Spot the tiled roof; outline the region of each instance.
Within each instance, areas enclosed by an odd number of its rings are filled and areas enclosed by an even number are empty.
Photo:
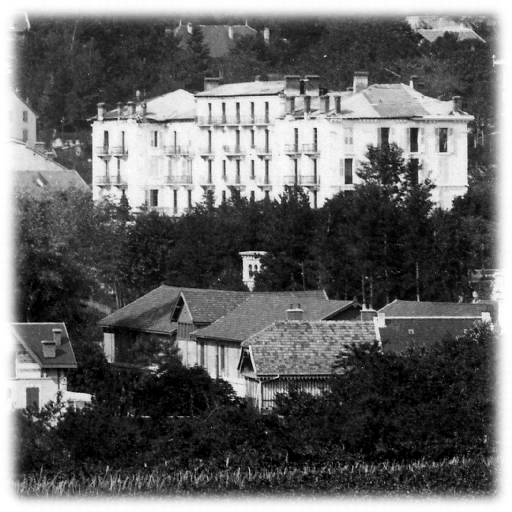
[[[194,120],[195,116],[195,102],[194,95],[182,89],[174,91],[151,99],[146,101],[147,108],[146,115],[147,119],[159,122],[171,120],[177,121],[182,120]],[[128,118],[140,116],[142,112],[140,102],[136,106],[136,112],[135,116],[129,116],[127,106],[123,105],[121,118]],[[119,119],[118,109],[114,109],[109,111],[105,114],[104,119]],[[98,117],[96,115],[92,120]]]
[[[229,38],[229,32],[230,26],[226,25],[199,25],[203,35],[203,40],[207,47],[212,58],[216,58],[226,56],[234,45],[234,40]],[[239,37],[254,36],[258,31],[246,25],[233,25],[231,28],[234,38]],[[184,47],[191,36],[188,32],[186,23],[177,27],[173,31],[174,35],[180,37]]]
[[[346,118],[408,118],[437,116],[444,117],[452,115],[452,102],[439,100],[426,96],[409,86],[401,83],[399,84],[374,84],[359,93],[342,97],[341,104],[341,117]],[[470,117],[463,113],[456,116]]]
[[[464,334],[464,330],[470,329],[474,324],[477,319],[460,318],[408,319],[386,319],[386,328],[380,328],[380,334],[383,345],[384,352],[397,352],[402,351],[411,346],[426,347],[433,345],[436,341],[440,341],[448,335],[458,336]]]
[[[332,373],[332,365],[338,355],[342,352],[349,353],[352,344],[371,343],[377,338],[373,322],[328,321],[314,322],[285,321],[276,323],[251,337],[242,343],[242,347],[249,347],[256,376],[263,376],[278,375],[282,376],[303,375],[327,375]]]
[[[242,341],[266,327],[277,321],[286,320],[286,312],[292,304],[300,303],[304,319],[313,321],[326,319],[352,305],[353,301],[329,301],[325,295],[319,295],[319,292],[302,292],[270,293],[255,293],[233,310],[210,325],[194,332],[196,336],[203,338],[211,338],[235,341]]]
[[[196,94],[197,97],[246,96],[271,95],[276,95],[284,91],[285,87],[285,80],[278,80],[276,81],[259,81],[225,84]]]
[[[386,319],[396,317],[427,317],[431,318],[448,317],[467,317],[480,320],[483,312],[495,313],[495,309],[493,304],[485,303],[461,303],[439,302],[423,302],[396,300],[379,310],[379,312],[385,313]]]
[[[471,29],[466,27],[460,27],[448,26],[435,29],[418,29],[417,32],[424,38],[430,42],[433,42],[440,37],[443,37],[445,33],[452,34],[456,36],[458,41],[466,40],[468,39],[473,40],[477,40],[485,42],[483,38],[482,38]]]
[[[231,311],[250,296],[250,292],[231,291],[207,289],[187,289],[183,294],[185,301],[192,316],[194,323],[210,323],[225,315]]]
[[[14,174],[14,184],[15,190],[22,192],[27,192],[36,197],[41,197],[48,191],[65,190],[73,188],[86,191],[90,188],[76,171],[67,169],[57,169],[55,170],[17,170]]]
[[[77,364],[66,327],[64,323],[12,323],[11,328],[16,339],[35,359],[42,368],[76,368]],[[42,341],[49,341],[53,340],[53,329],[61,329],[61,346],[56,348],[56,358],[45,358],[43,355]]]

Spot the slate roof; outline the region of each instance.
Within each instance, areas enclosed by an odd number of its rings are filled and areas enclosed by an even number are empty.
[[[371,343],[377,338],[373,322],[327,321],[311,322],[287,321],[275,323],[243,342],[242,347],[249,348],[255,373],[258,377],[276,375],[282,376],[307,375],[330,375],[332,371],[332,365],[338,355],[342,352],[349,353],[352,344]]]
[[[424,95],[408,85],[399,83],[397,84],[374,84],[359,93],[348,96],[343,96],[340,105],[342,113],[336,115],[345,118],[390,118],[444,117],[451,116],[463,117],[466,121],[473,118],[465,113],[452,113],[452,101],[442,101]]]
[[[196,115],[195,108],[195,100],[194,95],[182,89],[181,89],[146,100],[147,109],[146,112],[146,119],[157,122],[194,120]],[[128,115],[127,105],[123,105],[121,118],[123,119],[140,117],[142,111],[140,103],[136,105],[136,112],[134,116]],[[118,108],[105,112],[104,119],[119,119]],[[98,119],[95,115],[91,120]]]
[[[236,96],[248,96],[271,95],[277,95],[284,91],[285,87],[285,80],[279,80],[275,81],[258,81],[238,83],[224,84],[207,91],[203,91],[196,94],[196,97],[213,97]]]
[[[346,301],[328,300],[326,295],[321,295],[317,292],[289,293],[254,293],[236,308],[207,327],[196,330],[192,334],[200,338],[208,338],[235,341],[242,341],[277,321],[286,320],[286,312],[292,304],[300,303],[300,307],[304,310],[303,316],[304,320],[324,320],[352,305],[354,301]]]
[[[234,40],[229,38],[229,25],[199,25],[203,35],[203,40],[207,47],[212,58],[217,58],[226,56],[234,45]],[[255,36],[258,31],[246,25],[231,25],[234,38],[238,37]],[[185,47],[188,40],[191,36],[188,31],[185,23],[173,29],[173,35],[181,38],[180,45]]]
[[[22,345],[42,368],[76,368],[77,364],[66,327],[64,323],[12,323],[11,328],[16,340]],[[53,329],[61,329],[61,346],[56,348],[56,358],[44,358],[43,353],[42,340],[48,341],[53,340]]]
[[[460,317],[461,318],[409,319],[386,319],[386,328],[379,328],[384,352],[399,352],[413,346],[422,347],[431,347],[436,341],[440,341],[449,335],[457,336],[463,335],[465,330],[471,329],[477,320],[468,318]]]
[[[483,312],[490,312],[492,317],[496,311],[493,303],[461,303],[439,302],[422,302],[412,301],[396,300],[380,309],[379,312],[385,313],[386,319],[400,317],[426,317],[430,318],[453,317],[465,317],[475,319],[481,319]]]
[[[27,192],[37,198],[43,197],[47,191],[67,190],[74,188],[85,191],[90,189],[89,187],[81,177],[76,170],[62,169],[53,170],[18,170],[14,173],[13,178],[15,190],[22,192]]]

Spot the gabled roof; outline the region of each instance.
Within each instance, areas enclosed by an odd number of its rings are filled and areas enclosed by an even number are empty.
[[[234,39],[229,38],[229,31],[231,30],[234,38],[238,37],[255,36],[258,32],[247,25],[198,25],[202,32],[204,44],[208,47],[211,58],[216,58],[226,56],[234,45]],[[186,24],[181,24],[173,30],[174,37],[179,36],[181,39],[180,45],[185,46],[191,35],[188,31]]]
[[[495,308],[493,304],[485,303],[461,303],[439,302],[422,302],[412,301],[396,300],[380,309],[379,312],[384,313],[386,318],[416,318],[420,317],[431,318],[454,317],[476,319],[482,319],[482,312],[495,313]]]
[[[194,95],[182,89],[181,89],[146,100],[146,119],[152,121],[158,122],[171,121],[184,121],[189,120],[191,121],[195,119],[195,100]],[[135,115],[129,115],[127,106],[123,105],[120,117],[117,108],[109,111],[104,115],[104,119],[108,120],[110,119],[114,120],[119,118],[123,119],[140,118],[142,111],[141,105],[139,102],[136,106]],[[95,115],[91,120],[98,119]]]
[[[285,88],[285,80],[278,80],[276,81],[258,81],[226,84],[215,87],[209,90],[200,92],[196,94],[196,97],[217,97],[240,96],[250,96],[273,95],[277,95],[283,92]]]
[[[323,292],[291,292],[269,293],[254,293],[236,308],[207,327],[196,330],[192,334],[200,338],[210,338],[241,342],[275,322],[285,320],[287,311],[293,303],[299,302],[305,320],[325,320],[330,318],[335,314],[349,308],[353,305],[353,301],[346,301],[328,300],[326,295],[322,295]]]
[[[77,364],[66,327],[64,323],[14,323],[10,326],[17,342],[19,342],[42,368],[76,368]],[[48,341],[53,340],[53,329],[61,329],[61,346],[56,348],[56,358],[44,358],[43,353],[42,341]]]
[[[50,170],[17,170],[14,174],[14,186],[16,191],[23,192],[27,192],[36,197],[42,197],[48,192],[62,190],[66,190],[74,188],[86,191],[90,188],[76,171],[67,169],[58,169],[54,171]]]
[[[178,308],[181,300],[185,303],[190,313],[194,323],[200,324],[205,323],[211,323],[230,312],[249,297],[250,292],[240,291],[231,291],[208,289],[188,289],[182,291],[176,305]],[[173,320],[177,320],[177,315],[173,314]]]
[[[398,118],[447,117],[460,118],[471,121],[472,117],[462,112],[453,113],[453,105],[451,101],[443,101],[423,95],[412,87],[399,83],[397,84],[374,84],[360,92],[349,96],[343,96],[340,105],[342,114],[336,114],[335,117],[350,118],[387,118],[391,119]]]
[[[243,342],[242,347],[248,349],[255,374],[259,377],[277,375],[282,376],[307,375],[311,376],[320,375],[326,376],[332,374],[332,365],[339,354],[343,352],[348,354],[352,344],[371,343],[377,339],[374,322],[324,321],[315,322],[309,321],[285,321],[275,323]]]
[[[420,347],[431,347],[435,342],[440,341],[449,335],[456,336],[464,335],[465,331],[472,328],[477,319],[461,317],[441,318],[430,318],[386,319],[386,328],[380,327],[380,334],[383,345],[384,352],[399,352],[413,346]]]

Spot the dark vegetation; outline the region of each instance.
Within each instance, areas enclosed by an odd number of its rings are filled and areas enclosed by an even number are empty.
[[[355,348],[350,356],[337,362],[336,366],[345,372],[333,375],[329,391],[318,397],[296,392],[280,396],[275,412],[263,416],[234,396],[228,384],[212,379],[200,368],[185,369],[175,362],[160,372],[125,375],[123,386],[111,385],[122,378],[118,371],[105,364],[105,375],[95,383],[95,361],[83,365],[94,369],[81,383],[89,389],[103,387],[108,393],[99,393],[91,406],[55,417],[58,406],[51,406],[39,413],[17,412],[17,426],[14,443],[19,481],[53,476],[58,479],[85,478],[89,475],[104,473],[107,466],[128,475],[132,472],[156,471],[170,479],[166,493],[181,489],[173,480],[185,471],[193,471],[197,478],[205,473],[212,475],[202,490],[220,490],[217,475],[233,478],[235,471],[253,471],[253,481],[247,477],[248,490],[269,490],[262,474],[273,471],[274,484],[282,491],[312,489],[308,482],[320,480],[318,490],[363,492],[383,490],[478,491],[492,492],[494,483],[493,471],[496,446],[493,427],[494,361],[495,337],[488,326],[481,324],[460,338],[447,338],[428,349],[412,349],[400,354],[383,353],[374,346]],[[356,468],[370,465],[366,484]],[[413,476],[409,464],[425,467]],[[340,469],[347,465],[353,468],[350,477]],[[189,483],[189,491],[201,489]],[[242,488],[234,481],[232,489]],[[255,471],[261,478],[254,482]],[[341,482],[333,476],[341,474]]]

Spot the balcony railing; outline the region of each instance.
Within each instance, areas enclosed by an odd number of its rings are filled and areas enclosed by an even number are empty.
[[[166,177],[166,182],[167,184],[176,185],[191,185],[192,183],[192,175],[170,175]]]
[[[207,146],[209,147],[204,147],[199,150],[199,154],[202,156],[212,156],[214,155],[214,151],[212,146]]]
[[[169,156],[186,156],[189,154],[189,150],[188,146],[181,146],[173,145],[171,146],[164,146],[164,153]]]
[[[266,116],[258,116],[254,118],[254,124],[259,125],[265,125],[270,124],[270,119],[268,115],[264,115]]]
[[[291,186],[295,185],[300,186],[320,186],[320,177],[313,175],[284,175],[284,184]]]
[[[99,157],[105,157],[110,156],[110,149],[108,145],[106,145],[102,146],[96,147],[96,155]]]
[[[301,153],[301,149],[299,145],[297,144],[286,144],[285,147],[285,153],[289,155],[297,155]]]
[[[318,149],[318,145],[316,144],[303,144],[302,147],[302,152],[306,154],[316,154],[319,152]]]
[[[242,149],[240,145],[235,145],[233,146],[223,146],[223,150],[226,155],[233,155],[231,156],[240,155],[244,155],[245,151]]]
[[[285,175],[283,179],[285,185],[291,186],[296,185],[300,185],[299,178],[299,176],[291,175]]]
[[[98,186],[109,186],[111,183],[110,176],[106,176],[104,175],[102,176],[96,176],[94,179],[94,184]]]
[[[224,115],[226,116],[200,116],[196,119],[199,126],[231,125],[263,125],[270,124],[270,119],[268,115],[262,116],[252,116],[254,115],[244,116],[238,115],[230,116]]]
[[[260,177],[256,179],[256,182],[257,186],[271,186],[272,184],[270,177],[264,176],[266,177]]]
[[[271,153],[270,147],[268,146],[264,146],[266,147],[262,147],[256,148],[256,153],[259,155],[270,155]]]
[[[114,146],[110,149],[110,153],[112,156],[121,157],[128,156],[128,151],[126,147],[122,145],[120,146]]]
[[[119,174],[118,174],[115,176],[110,177],[110,183],[115,186],[118,187],[127,187],[127,181]]]

